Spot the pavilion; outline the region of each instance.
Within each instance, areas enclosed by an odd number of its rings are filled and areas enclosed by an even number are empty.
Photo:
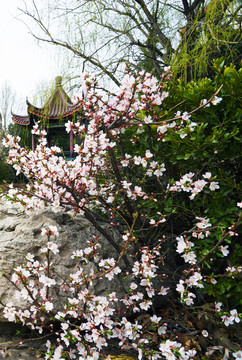
[[[55,80],[55,87],[50,96],[43,107],[39,108],[33,105],[26,99],[28,116],[20,116],[12,113],[12,121],[21,126],[27,126],[31,131],[36,122],[40,121],[42,127],[46,130],[48,146],[51,146],[51,144],[57,135],[66,135],[65,124],[68,120],[75,121],[81,118],[82,101],[80,100],[74,104],[64,90],[62,86],[62,79],[59,75]],[[73,131],[70,131],[69,136],[69,151],[63,151],[66,158],[74,158],[74,136]],[[36,144],[36,139],[34,134],[32,134],[32,149],[34,152]]]

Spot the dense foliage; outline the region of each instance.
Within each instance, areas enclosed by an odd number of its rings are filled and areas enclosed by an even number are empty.
[[[9,183],[13,182],[16,183],[20,183],[25,181],[26,180],[25,176],[21,175],[16,175],[16,173],[10,164],[7,163],[7,157],[8,153],[6,149],[2,147],[1,146],[0,161],[0,184],[2,184],[6,182]],[[13,123],[8,126],[7,132],[11,135],[15,136],[19,136],[21,139],[20,145],[29,148],[31,147],[31,135],[28,129],[29,128],[27,128]],[[3,137],[0,137],[0,142],[2,138]]]

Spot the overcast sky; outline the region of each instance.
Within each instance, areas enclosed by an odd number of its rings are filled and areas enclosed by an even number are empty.
[[[26,96],[30,99],[35,95],[38,88],[44,83],[48,84],[57,76],[61,74],[61,67],[59,63],[58,49],[53,46],[48,46],[45,44],[38,44],[31,35],[27,27],[17,18],[21,18],[18,8],[23,4],[23,0],[0,0],[0,90],[5,82],[8,82],[12,88],[16,93],[18,98],[25,102]],[[28,5],[29,0],[25,1]]]

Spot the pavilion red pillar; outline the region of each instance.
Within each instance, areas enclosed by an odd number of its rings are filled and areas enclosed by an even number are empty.
[[[74,157],[74,134],[72,130],[70,132],[70,156],[71,158]]]
[[[33,133],[32,134],[32,150],[35,151],[35,137]]]

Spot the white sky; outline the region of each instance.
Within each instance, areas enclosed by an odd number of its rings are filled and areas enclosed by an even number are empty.
[[[0,89],[5,82],[8,82],[11,87],[16,93],[18,99],[25,103],[26,96],[31,100],[43,83],[50,84],[56,76],[61,75],[61,69],[58,63],[58,49],[53,46],[43,44],[37,44],[36,40],[32,37],[24,23],[16,19],[20,14],[19,7],[23,6],[23,0],[0,0]],[[30,0],[26,0],[27,5]]]

